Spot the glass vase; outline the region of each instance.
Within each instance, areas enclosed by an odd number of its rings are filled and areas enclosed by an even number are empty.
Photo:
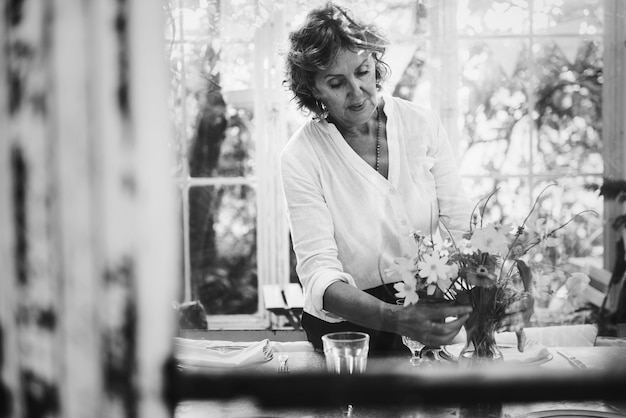
[[[467,341],[459,356],[459,363],[463,364],[476,365],[501,361],[504,359],[502,354],[498,347],[495,337],[495,327],[482,323],[478,322],[472,327],[467,330]]]
[[[495,336],[497,327],[498,320],[501,316],[500,312],[504,312],[504,306],[501,299],[502,293],[496,288],[483,288],[475,287],[471,292],[473,311],[465,324],[467,339],[464,347],[459,356],[459,363],[469,365],[478,365],[497,362],[504,360],[502,353],[498,347]]]

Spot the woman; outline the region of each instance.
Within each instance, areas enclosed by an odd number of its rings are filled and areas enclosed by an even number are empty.
[[[395,257],[412,252],[413,232],[435,232],[441,221],[454,235],[468,228],[471,206],[460,187],[461,183],[447,137],[436,114],[416,104],[382,94],[379,87],[388,74],[388,67],[381,59],[385,51],[386,41],[373,26],[360,23],[339,6],[329,4],[322,8],[311,11],[302,27],[290,34],[290,50],[287,57],[287,83],[299,108],[313,112],[317,117],[303,125],[291,138],[281,155],[281,171],[299,277],[304,289],[305,301],[302,325],[314,347],[321,348],[322,334],[343,330],[362,330],[370,334],[370,350],[375,351],[402,348],[399,335],[409,336],[427,345],[449,345],[471,313],[469,306],[429,305],[398,306],[395,302],[394,291],[384,270],[392,264]]]

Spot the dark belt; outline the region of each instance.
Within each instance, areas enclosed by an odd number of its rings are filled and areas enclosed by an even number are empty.
[[[364,332],[370,335],[370,352],[374,354],[380,354],[394,350],[406,350],[399,335],[389,332],[376,330],[369,328],[347,321],[336,323],[330,323],[304,312],[302,316],[301,324],[306,333],[308,339],[316,349],[323,349],[321,337],[328,333],[336,332],[353,331]],[[371,289],[363,290],[380,300],[389,303],[395,303],[397,297],[394,295],[395,291],[392,284],[386,284]]]

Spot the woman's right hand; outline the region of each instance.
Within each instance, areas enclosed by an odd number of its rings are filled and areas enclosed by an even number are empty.
[[[449,303],[444,302],[442,303],[433,303],[423,304],[419,303],[406,306],[398,306],[397,313],[397,334],[406,336],[416,340],[428,346],[438,346],[450,344],[458,333],[463,325],[467,320],[472,310],[471,306],[467,305],[452,305]]]

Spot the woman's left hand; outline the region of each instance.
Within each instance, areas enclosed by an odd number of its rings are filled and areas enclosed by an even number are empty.
[[[516,333],[518,344],[518,351],[523,352],[525,344],[524,326],[530,323],[530,320],[534,312],[534,297],[528,292],[523,292],[520,297],[506,308],[505,315],[500,322],[498,332],[512,331]]]

